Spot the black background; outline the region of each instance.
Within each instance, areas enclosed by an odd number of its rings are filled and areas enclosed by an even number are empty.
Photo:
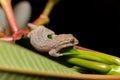
[[[57,34],[64,33],[72,33],[75,37],[79,39],[80,43],[77,45],[82,46],[91,49],[103,52],[120,57],[120,53],[119,38],[120,28],[119,30],[120,24],[120,1],[118,0],[96,0],[60,0],[60,1],[53,9],[49,17],[50,17],[50,23],[47,25],[46,26],[51,29],[55,31]],[[32,6],[32,11],[33,9],[31,20],[29,21],[34,21],[41,13],[44,7],[47,0],[29,0]],[[14,1],[13,5],[17,2],[19,1],[17,0],[12,0]]]

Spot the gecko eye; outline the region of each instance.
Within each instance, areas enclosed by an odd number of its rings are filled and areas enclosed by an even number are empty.
[[[48,34],[47,37],[50,39],[52,39],[52,34]]]
[[[71,39],[70,42],[73,43],[76,41],[73,39]]]

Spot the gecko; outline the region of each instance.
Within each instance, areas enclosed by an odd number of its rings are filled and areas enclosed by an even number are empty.
[[[38,26],[35,25],[31,23],[28,24],[28,25],[31,29],[31,30],[28,34],[29,39],[30,37],[30,42],[33,47],[37,50],[41,52],[48,52],[49,54],[50,55],[56,57],[62,56],[62,54],[60,54],[60,49],[61,51],[64,47],[65,48],[76,45],[79,43],[78,39],[77,39],[71,34],[55,34],[55,32],[50,29],[49,29],[42,25]]]

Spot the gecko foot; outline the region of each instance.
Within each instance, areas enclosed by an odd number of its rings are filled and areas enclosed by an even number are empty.
[[[53,49],[49,51],[49,55],[50,55],[54,57],[59,57],[64,55],[59,53],[54,49]]]

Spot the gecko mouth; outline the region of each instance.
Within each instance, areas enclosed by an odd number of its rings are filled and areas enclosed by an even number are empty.
[[[75,40],[73,39],[71,42],[67,41],[63,43],[60,43],[58,46],[58,44],[54,46],[54,49],[58,50],[56,51],[58,52],[65,48],[67,48],[75,45],[73,44]]]

